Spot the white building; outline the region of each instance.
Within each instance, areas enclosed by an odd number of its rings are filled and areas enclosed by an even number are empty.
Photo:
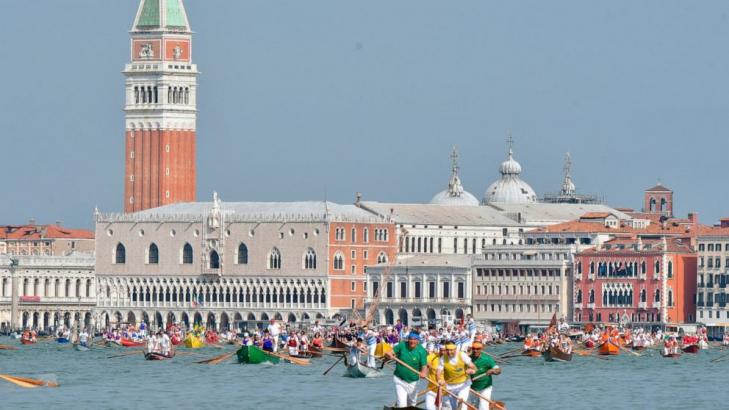
[[[377,304],[374,319],[378,324],[394,324],[397,319],[406,325],[438,326],[462,318],[471,311],[471,256],[461,255],[401,255],[394,265],[382,264],[367,269],[368,296],[366,302],[366,308],[369,313],[373,304]]]
[[[47,330],[51,327],[56,327],[62,324],[69,327],[81,320],[87,326],[93,326],[95,321],[91,312],[96,303],[96,281],[94,271],[95,258],[92,254],[74,253],[66,256],[14,256],[0,255],[0,327],[6,328],[10,326],[13,308],[13,296],[16,300],[14,329],[30,327],[40,330]],[[15,296],[13,293],[13,283],[15,287]]]

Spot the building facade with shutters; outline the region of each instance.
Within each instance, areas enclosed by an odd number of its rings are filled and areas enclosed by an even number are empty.
[[[595,248],[582,251],[576,255],[574,317],[578,323],[595,322],[626,323],[645,325],[662,325],[674,323],[693,323],[696,319],[696,255],[689,238],[664,237],[660,239],[643,239],[639,238],[614,239],[606,242]]]
[[[696,300],[697,310],[696,315],[697,321],[706,325],[709,338],[720,339],[729,328],[729,293],[726,288],[729,284],[729,219],[723,219],[721,226],[708,228],[701,231],[697,238],[697,296]]]
[[[494,325],[518,325],[523,332],[531,325],[547,325],[554,314],[571,322],[573,247],[565,245],[523,245],[503,246],[487,248],[483,253],[473,258],[473,313],[476,320]]]

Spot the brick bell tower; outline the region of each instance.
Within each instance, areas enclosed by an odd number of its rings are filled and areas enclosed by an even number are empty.
[[[124,212],[134,212],[174,203],[195,201],[196,193],[196,116],[197,66],[191,62],[192,34],[182,0],[141,0],[131,32],[131,62],[125,66],[126,101],[125,108],[126,132],[125,179]]]

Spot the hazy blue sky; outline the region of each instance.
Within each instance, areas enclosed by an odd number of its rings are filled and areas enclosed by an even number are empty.
[[[541,194],[559,189],[564,152],[570,151],[574,159],[574,179],[580,191],[603,194],[611,205],[640,208],[643,190],[660,179],[676,191],[676,212],[698,211],[703,222],[710,223],[729,213],[725,160],[729,147],[729,1],[454,1],[186,0],[186,6],[195,35],[193,57],[201,71],[198,101],[198,199],[208,200],[216,189],[224,201],[280,201],[325,199],[349,204],[359,190],[367,200],[425,202],[448,184],[450,146],[459,145],[464,187],[479,198],[498,175],[498,166],[505,156],[507,128],[513,129],[516,157],[524,169],[523,177]],[[34,216],[40,222],[64,221],[66,225],[90,226],[95,204],[104,212],[122,209],[123,179],[123,67],[129,58],[129,31],[138,5],[138,0],[0,1],[0,73],[4,83],[0,92],[0,142],[2,147],[3,187],[0,197],[0,224],[21,223]]]

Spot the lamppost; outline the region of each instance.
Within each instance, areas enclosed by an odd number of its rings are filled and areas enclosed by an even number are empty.
[[[10,261],[9,270],[11,278],[11,315],[10,332],[14,331],[16,326],[18,305],[18,293],[15,273],[19,263],[18,259],[12,256],[9,257]]]

